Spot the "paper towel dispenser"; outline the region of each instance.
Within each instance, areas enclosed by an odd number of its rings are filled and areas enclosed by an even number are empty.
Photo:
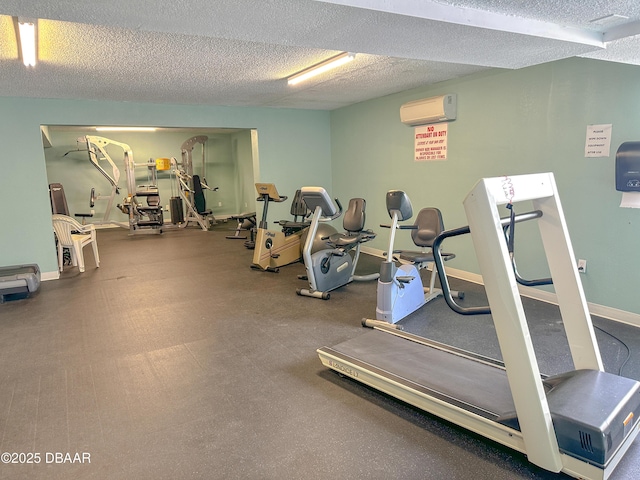
[[[626,192],[640,192],[640,141],[634,141],[632,142],[625,142],[621,144],[617,151],[615,164],[616,190]]]

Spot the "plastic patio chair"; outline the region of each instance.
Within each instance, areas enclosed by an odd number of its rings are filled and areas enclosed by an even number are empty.
[[[96,267],[99,267],[99,258],[95,228],[93,224],[86,225],[82,225],[73,218],[65,215],[55,214],[52,217],[53,227],[58,241],[57,246],[59,271],[62,272],[63,268],[63,248],[69,248],[71,252],[72,264],[78,266],[80,272],[85,272],[85,264],[83,254],[83,248],[87,245],[92,244]]]

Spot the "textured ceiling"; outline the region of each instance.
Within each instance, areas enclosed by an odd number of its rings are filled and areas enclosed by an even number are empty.
[[[175,0],[171,2],[152,0],[58,0],[0,0],[0,96],[97,99],[140,102],[331,109],[492,68],[520,68],[568,57],[579,56],[640,65],[640,2],[613,0],[540,0],[533,2],[506,0],[325,0]],[[35,68],[25,68],[19,60],[12,16],[39,18],[39,62]],[[293,87],[286,85],[286,77],[342,51],[357,52],[356,60],[326,75]]]

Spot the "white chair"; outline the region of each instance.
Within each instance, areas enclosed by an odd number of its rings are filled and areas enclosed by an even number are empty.
[[[62,272],[63,268],[63,248],[69,248],[71,253],[72,263],[79,267],[80,272],[85,272],[85,267],[83,252],[83,247],[91,243],[92,245],[96,266],[99,267],[99,258],[95,228],[92,224],[86,225],[82,225],[71,217],[55,213],[52,217],[53,226],[57,239],[58,261],[59,271]]]

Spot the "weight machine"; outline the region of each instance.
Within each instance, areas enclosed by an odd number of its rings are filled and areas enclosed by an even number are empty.
[[[96,167],[110,182],[112,186],[112,192],[108,199],[108,205],[102,223],[114,224],[130,229],[130,234],[151,233],[162,233],[163,221],[163,213],[157,186],[157,167],[156,162],[152,160],[143,164],[135,164],[132,150],[129,145],[124,143],[102,137],[88,135],[77,140],[86,142],[90,160]],[[119,191],[118,183],[120,175],[118,168],[105,148],[109,145],[119,146],[123,151],[127,185],[127,195],[117,207],[130,217],[128,223],[110,221],[109,217],[115,196]],[[148,185],[137,185],[135,171],[136,167],[147,167]],[[107,160],[113,168],[113,178],[99,165],[99,160]],[[103,198],[92,189],[90,201],[90,206],[94,207],[95,201]],[[146,201],[142,202],[143,197]]]
[[[206,135],[192,137],[183,142],[181,149],[182,162],[178,162],[175,158],[171,158],[172,170],[176,177],[178,188],[179,198],[186,206],[186,216],[183,215],[182,205],[175,209],[178,216],[178,221],[172,218],[172,222],[178,224],[180,228],[184,228],[191,222],[195,222],[205,231],[217,223],[211,210],[206,208],[206,201],[203,190],[217,191],[219,187],[210,187],[204,178],[205,160],[205,144],[208,139]],[[194,146],[199,143],[202,145],[202,178],[193,172],[192,154]]]
[[[120,171],[116,164],[106,150],[106,146],[110,143],[118,144],[125,152],[125,157],[131,151],[128,145],[116,142],[102,137],[86,135],[77,139],[77,144],[85,144],[88,152],[90,162],[107,180],[111,186],[111,190],[109,195],[96,194],[95,188],[92,188],[90,194],[90,208],[93,209],[96,201],[107,200],[107,205],[102,220],[95,221],[94,224],[114,224],[127,228],[126,224],[122,222],[117,222],[110,220],[111,213],[115,198],[120,192],[119,185],[120,175]],[[107,160],[111,168],[111,174],[104,169],[99,162]],[[71,152],[67,152],[66,155]]]

